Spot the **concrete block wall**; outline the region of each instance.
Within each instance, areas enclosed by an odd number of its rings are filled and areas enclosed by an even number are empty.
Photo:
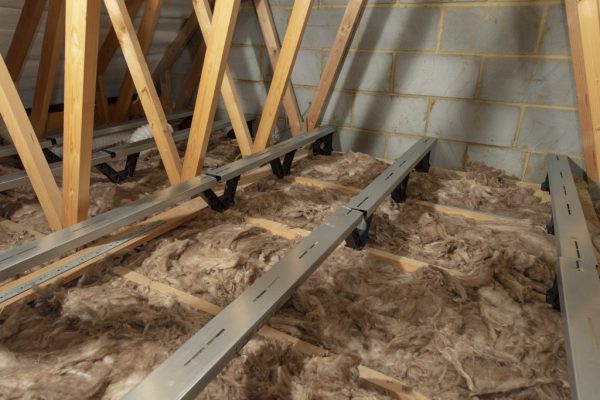
[[[478,160],[505,171],[508,175],[531,181],[540,181],[544,175],[544,155],[548,152],[566,153],[582,164],[582,148],[579,133],[574,86],[563,3],[553,0],[527,1],[493,1],[380,0],[368,2],[323,121],[339,127],[338,146],[344,150],[361,150],[379,157],[394,158],[422,136],[438,137],[440,142],[433,159],[435,165],[458,169],[463,168],[467,160]],[[245,5],[239,16],[230,57],[230,67],[238,86],[245,109],[249,112],[260,112],[273,73],[253,9]],[[292,78],[302,113],[307,111],[317,86],[346,4],[345,0],[315,0],[314,5]],[[283,39],[293,0],[271,0],[279,33]]]

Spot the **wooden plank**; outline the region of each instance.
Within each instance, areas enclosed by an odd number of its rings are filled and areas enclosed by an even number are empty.
[[[254,0],[254,5],[264,40],[272,67],[275,68],[277,64],[281,46],[279,36],[275,25],[271,8],[268,0]],[[282,102],[290,125],[291,132],[295,135],[301,132],[303,127],[302,118],[291,81],[285,91]]]
[[[11,43],[6,56],[6,64],[13,81],[17,83],[28,53],[34,38],[42,16],[46,2],[45,0],[25,0]]]
[[[192,64],[188,70],[183,80],[178,98],[175,105],[175,110],[187,109],[194,93],[198,85],[206,51],[206,46],[204,41],[201,41],[195,54]]]
[[[34,129],[38,137],[43,137],[46,130],[46,125],[57,72],[58,64],[62,51],[64,41],[65,23],[64,14],[65,16],[65,0],[49,0],[49,5],[47,18],[36,83],[30,118]]]
[[[243,110],[242,109],[232,76],[226,63],[221,90],[224,104],[228,114],[242,155],[248,155],[252,153],[252,140]],[[207,41],[211,31],[212,15],[209,5],[207,1],[199,1],[194,3],[194,7],[204,39]]]
[[[194,11],[187,17],[187,18],[181,27],[177,35],[169,45],[165,51],[162,57],[152,74],[154,82],[157,82],[162,74],[169,71],[187,45],[194,35],[199,29],[198,22]]]
[[[207,44],[207,49],[201,75],[195,108],[182,170],[182,179],[189,179],[195,176],[202,168],[214,119],[217,103],[219,90],[222,85],[233,34],[241,0],[233,0],[226,2],[217,2],[212,22],[211,31],[206,40]],[[194,10],[208,9],[207,0],[202,0],[203,8],[198,1],[194,2]]]
[[[597,44],[600,33],[599,7],[597,0],[566,0],[565,3],[573,69],[576,87],[580,128],[587,175],[597,183],[600,178],[600,49]]]
[[[104,0],[110,18],[121,45],[122,50],[146,116],[148,120],[164,166],[171,184],[175,184],[180,182],[181,161],[167,121],[165,113],[162,107],[141,47],[137,39],[131,19],[128,14],[123,0]]]
[[[335,82],[341,69],[349,47],[359,22],[365,0],[349,0],[335,39],[328,56],[327,62],[320,80],[318,88],[308,113],[307,124],[307,129],[310,130],[314,129],[318,126],[325,111]]]
[[[42,208],[51,227],[56,230],[62,228],[62,201],[61,194],[47,163],[40,145],[20,98],[17,90],[3,58],[0,55],[0,114],[3,118],[14,145],[18,153]]]
[[[108,99],[106,93],[104,80],[103,76],[115,54],[119,46],[119,42],[116,34],[114,30],[109,30],[109,31],[98,53],[98,67],[97,72],[98,76],[97,91],[98,116],[100,121],[104,123],[109,122],[110,118],[110,110],[108,104]],[[128,14],[133,20],[139,11],[144,0],[127,0],[126,5]]]
[[[88,214],[91,161],[95,107],[95,90],[100,17],[100,0],[66,0],[65,76],[64,105],[63,183],[63,226],[69,226],[86,219]]]
[[[161,88],[161,93],[160,97],[163,108],[166,112],[172,112],[174,107],[173,103],[172,86],[172,81],[171,72],[168,70],[163,73],[163,74],[160,80]]]
[[[283,95],[288,85],[291,74],[298,52],[306,26],[312,6],[312,0],[295,0],[281,50],[267,97],[257,132],[253,148],[254,151],[259,151],[264,149],[269,145],[271,137],[278,115]]]
[[[137,35],[137,39],[144,57],[148,53],[155,33],[163,3],[163,0],[146,0],[144,11]],[[113,113],[113,122],[120,122],[126,119],[129,114],[129,109],[131,105],[135,87],[130,71],[126,71],[123,79],[115,109]],[[142,59],[145,63],[145,58]]]
[[[142,274],[128,268],[118,266],[110,269],[110,272],[129,281],[148,288],[161,294],[174,297],[178,302],[188,305],[197,310],[215,316],[222,310],[222,308],[203,299],[192,295],[168,285],[151,279]],[[428,400],[426,396],[398,380],[360,364],[358,368],[359,374],[359,378],[367,382],[396,395],[398,399],[405,400]],[[311,356],[323,356],[332,355],[333,353],[268,326],[264,325],[257,332],[259,336],[275,339],[290,344],[298,351]]]

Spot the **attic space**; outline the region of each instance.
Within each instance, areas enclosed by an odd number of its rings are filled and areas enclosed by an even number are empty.
[[[455,1],[439,0],[0,0],[0,399],[72,400],[189,400],[358,400],[596,400],[600,391],[600,217],[600,86],[600,0]]]

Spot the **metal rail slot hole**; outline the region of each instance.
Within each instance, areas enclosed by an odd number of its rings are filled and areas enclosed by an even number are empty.
[[[566,197],[567,195],[567,191],[565,186],[563,184],[563,190]]]
[[[581,271],[580,261],[578,260],[575,261],[576,265],[576,269],[577,271]]]
[[[574,241],[574,243],[577,255],[577,258],[581,258],[580,250],[579,249],[578,242],[576,241]]]
[[[225,332],[225,329],[223,328],[213,337],[209,340],[209,342],[195,353],[189,360],[184,363],[184,366],[187,366],[199,355],[217,338],[224,332]]]
[[[358,205],[358,207],[362,206],[369,198],[368,196],[364,198]]]
[[[572,215],[570,205],[569,203],[566,204],[567,210],[569,215]]]
[[[253,302],[255,302],[267,292],[267,289],[264,289],[260,294],[253,299]]]
[[[270,289],[280,278],[280,276],[277,276],[267,287],[267,289]]]
[[[392,172],[384,179],[387,180],[393,176],[394,176],[395,172]]]

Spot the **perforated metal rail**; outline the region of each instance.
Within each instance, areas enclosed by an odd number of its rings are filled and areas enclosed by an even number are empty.
[[[589,400],[600,398],[600,281],[597,269],[597,262],[592,242],[586,226],[586,221],[572,174],[567,156],[549,155],[547,159],[548,173],[546,188],[550,190],[552,200],[553,230],[556,236],[558,253],[557,276],[560,305],[564,326],[566,347],[571,381],[572,399]]]

